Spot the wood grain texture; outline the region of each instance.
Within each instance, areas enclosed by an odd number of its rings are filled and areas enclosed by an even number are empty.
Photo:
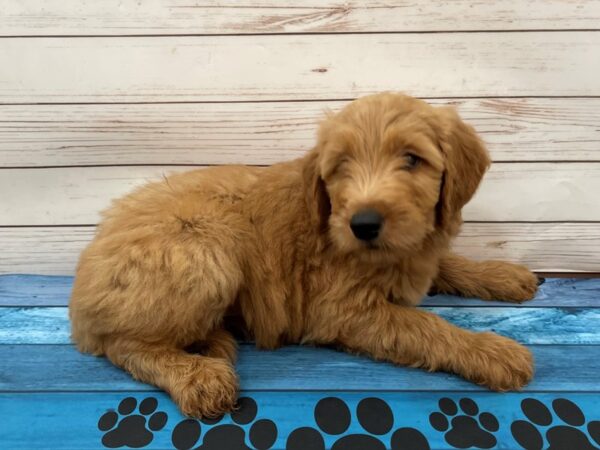
[[[125,391],[103,393],[12,393],[0,394],[0,411],[5,413],[0,435],[0,445],[10,450],[52,448],[53,450],[74,449],[82,450],[102,448],[101,441],[103,433],[97,428],[98,420],[106,411],[115,411],[122,400],[132,396],[138,404],[148,397],[157,399],[158,410],[167,413],[167,423],[163,429],[153,434],[153,440],[145,449],[173,449],[171,438],[173,430],[183,418],[166,394]],[[520,448],[511,435],[510,426],[513,421],[525,419],[520,403],[527,398],[534,398],[551,408],[552,402],[558,398],[566,398],[577,405],[584,415],[584,421],[592,421],[600,418],[598,407],[600,400],[598,393],[581,394],[575,393],[510,393],[501,395],[482,392],[376,392],[361,391],[336,393],[336,397],[346,403],[354,418],[344,435],[364,433],[354,414],[360,401],[372,397],[384,399],[392,411],[393,423],[391,432],[376,437],[382,442],[382,448],[389,448],[392,435],[397,429],[410,427],[418,430],[425,435],[432,449],[456,449],[445,441],[443,432],[434,431],[429,422],[429,414],[439,411],[440,398],[449,398],[457,405],[463,397],[475,402],[480,412],[489,412],[495,416],[500,425],[499,430],[494,433],[499,448],[515,449]],[[256,402],[258,411],[257,419],[268,419],[274,421],[277,427],[277,438],[271,450],[285,450],[286,440],[293,430],[300,427],[315,427],[314,408],[318,401],[330,395],[326,392],[263,392],[243,391],[242,395],[249,396]],[[326,448],[330,448],[340,436],[324,434]],[[201,424],[202,436],[206,436],[211,425]],[[227,415],[218,425],[234,423]],[[247,437],[251,423],[242,427]],[[555,425],[562,423],[557,417]],[[406,444],[411,445],[414,441],[409,440]]]
[[[600,33],[572,32],[567,33],[537,32],[533,33],[498,33],[315,35],[233,36],[131,38],[30,38],[0,39],[0,61],[6,61],[0,73],[0,103],[146,102],[243,100],[346,99],[383,90],[403,90],[415,96],[430,97],[513,96],[600,96],[600,82],[596,75],[600,70]]]
[[[66,306],[68,304],[73,282],[73,277],[69,276],[18,275],[0,275],[0,306]]]
[[[334,391],[360,390],[373,391],[487,391],[484,388],[447,373],[432,373],[417,369],[403,367],[329,349],[289,346],[273,351],[261,351],[250,345],[241,345],[236,370],[240,377],[241,389],[252,391],[305,391],[309,390]],[[111,364],[107,359],[79,353],[72,345],[0,345],[0,391],[8,392],[31,391],[157,391],[156,387],[136,381],[127,373]],[[536,359],[536,375],[532,383],[525,388],[526,392],[547,391],[584,391],[600,392],[597,375],[600,370],[600,346],[571,346],[535,345],[530,347]],[[340,373],[344,373],[344,382],[340,384]]]
[[[468,30],[571,29],[597,29],[600,18],[600,3],[596,0],[537,0],[525,2],[519,0],[478,2],[473,0],[408,2],[398,0],[388,1],[350,0],[342,3],[334,0],[316,2],[308,0],[284,1],[266,0],[224,1],[212,0],[200,2],[187,0],[163,0],[144,3],[134,0],[5,0],[0,11],[0,36],[98,35],[189,34],[315,33]]]
[[[68,168],[30,169],[3,169],[0,178],[0,192],[9,192],[0,203],[0,225],[65,225],[96,224],[99,219],[99,212],[109,206],[111,199],[117,198],[150,181],[160,180],[165,175],[192,169],[191,167],[169,166],[119,166],[115,167],[90,167],[73,170]],[[496,163],[486,175],[475,197],[464,209],[464,219],[470,221],[600,221],[600,201],[597,195],[600,190],[600,163]]]
[[[530,307],[514,306],[505,306],[492,308],[467,306],[459,307],[422,307],[459,326],[476,331],[495,331],[526,344],[591,345],[600,345],[600,308],[571,307],[553,308],[537,308],[532,303]],[[67,307],[29,307],[25,308],[3,307],[0,311],[0,344],[70,344],[70,328]]]
[[[70,343],[70,326],[68,316],[68,311],[66,307],[16,308],[7,307],[0,309],[0,345],[5,344],[65,344]]]
[[[505,260],[523,263],[533,270],[540,272],[596,272],[600,271],[600,248],[596,246],[600,241],[600,224],[596,223],[466,223],[454,244],[454,249],[460,254],[478,260],[490,259]],[[564,204],[569,204],[569,200],[564,200]]]
[[[591,223],[466,223],[454,244],[455,250],[459,253],[475,259],[500,259],[523,263],[533,270],[544,272],[600,272],[600,227],[597,222]],[[24,274],[69,275],[74,273],[80,253],[94,235],[94,227],[34,227],[0,228],[0,247],[3,253],[0,259],[0,274]]]
[[[348,103],[344,101],[302,102],[162,104],[84,105],[6,105],[0,108],[0,165],[7,167],[136,164],[268,164],[301,156],[314,145],[317,123],[323,116],[326,109],[337,111]],[[472,124],[486,142],[495,161],[600,161],[600,98],[498,98],[494,99],[432,99],[427,102],[436,105],[455,105],[466,122]]]
[[[24,307],[29,306],[67,306],[74,277],[68,276],[15,275],[0,275],[0,306]],[[534,300],[524,304],[520,307],[589,307],[600,308],[600,279],[596,278],[584,279],[548,278],[540,287]],[[423,306],[483,306],[487,307],[502,306],[508,306],[503,302],[495,302],[470,299],[447,295],[436,295],[424,299]]]
[[[2,248],[2,258],[0,258],[0,274],[10,274],[27,273],[49,275],[70,275],[74,274],[79,254],[92,239],[95,231],[94,227],[48,227],[44,228],[0,228],[0,248]],[[46,292],[42,287],[41,291],[45,296]]]

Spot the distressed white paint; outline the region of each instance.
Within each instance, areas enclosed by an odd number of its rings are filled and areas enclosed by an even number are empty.
[[[413,95],[427,97],[600,95],[600,33],[573,32],[567,33],[532,33],[374,34],[358,35],[298,35],[123,38],[46,38],[0,39],[0,103],[80,102],[199,101],[297,99],[343,99],[384,90],[403,90]]]
[[[479,30],[561,29],[597,29],[600,22],[600,2],[596,0],[418,0],[288,0],[144,0],[3,0],[0,10],[0,35],[91,35],[190,34],[325,32],[332,33],[339,32]]]
[[[317,124],[325,109],[339,110],[346,101],[319,101],[315,102],[290,102],[198,104],[52,105],[6,105],[0,108],[0,166],[8,167],[130,164],[267,164],[300,156],[314,144]],[[455,104],[466,122],[473,125],[486,142],[495,161],[534,161],[567,160],[573,161],[600,160],[600,98],[540,98],[504,99],[428,100],[433,104]]]
[[[191,169],[187,167],[159,166],[126,166],[120,167],[57,168],[45,169],[3,169],[0,178],[0,192],[8,193],[0,204],[0,225],[42,225],[95,224],[99,219],[99,211],[109,206],[111,199],[120,196],[149,181],[161,179],[162,175]],[[465,207],[465,220],[490,221],[562,221],[579,220],[600,221],[600,163],[520,163],[514,164],[496,163],[486,176],[476,197]]]
[[[324,107],[340,108],[346,99],[381,90],[402,90],[438,103],[457,103],[464,118],[481,133],[496,161],[522,162],[495,164],[473,202],[465,210],[466,219],[491,223],[467,223],[455,246],[459,252],[478,259],[489,257],[521,261],[540,271],[597,271],[600,221],[600,116],[600,33],[574,30],[600,30],[600,0],[468,0],[409,2],[401,0],[296,1],[248,0],[234,1],[138,0],[3,0],[0,9],[0,36],[57,36],[53,38],[0,38],[0,117],[0,272],[72,273],[79,250],[89,241],[94,227],[48,226],[97,223],[99,210],[133,187],[173,170],[188,170],[168,164],[268,164],[298,156],[312,146],[316,121]],[[403,33],[414,31],[462,31],[478,31],[482,33]],[[67,167],[72,166],[135,164],[139,167]],[[330,33],[326,34],[265,36],[272,33]],[[522,32],[518,30],[554,30],[559,32]],[[533,98],[537,97],[579,96],[573,98]],[[382,31],[402,34],[368,34]],[[497,34],[493,30],[518,31]]]

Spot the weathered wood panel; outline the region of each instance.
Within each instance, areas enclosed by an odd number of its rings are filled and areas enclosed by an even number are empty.
[[[0,61],[5,61],[0,72],[0,103],[189,101],[327,99],[346,99],[383,90],[402,90],[420,97],[520,96],[600,96],[600,82],[596,76],[600,69],[600,33],[572,32],[566,33],[540,32],[536,33],[473,33],[318,35],[121,38],[30,38],[0,39]],[[44,76],[40,76],[40,67],[44,68]]]
[[[239,358],[236,368],[242,389],[254,391],[318,390],[327,391],[363,390],[368,391],[485,391],[486,389],[450,374],[403,367],[329,349],[291,346],[272,351],[257,350],[253,345],[240,345]],[[0,345],[0,391],[8,392],[31,391],[158,391],[155,387],[135,380],[127,373],[111,364],[106,358],[79,353],[73,345]],[[552,392],[569,391],[573,392],[600,391],[597,374],[600,370],[600,346],[590,345],[576,347],[572,346],[535,345],[530,347],[536,360],[536,375],[531,384],[524,389],[528,392],[545,391]],[[344,382],[340,383],[340,371],[344,372]],[[272,375],[276,366],[277,376]]]
[[[0,258],[0,273],[28,273],[40,275],[72,275],[75,271],[79,255],[92,238],[95,231],[95,227],[59,227],[57,228],[0,228],[0,247],[2,251],[2,258]]]
[[[96,224],[99,219],[99,212],[110,205],[110,200],[121,196],[138,186],[172,173],[191,169],[191,167],[159,166],[118,166],[114,167],[90,167],[73,170],[68,168],[12,169],[3,169],[0,178],[0,192],[7,193],[0,204],[0,225],[67,225]],[[488,221],[600,221],[600,200],[597,194],[600,190],[600,163],[496,163],[486,175],[474,199],[466,206],[464,214],[465,220]]]
[[[74,278],[70,276],[13,275],[0,275],[0,306],[13,306],[17,307],[34,306],[67,306]],[[544,307],[600,307],[600,279],[596,278],[584,279],[548,278],[540,287],[534,300],[523,305],[522,307],[533,306],[537,308]],[[484,306],[488,307],[507,306],[505,302],[497,302],[468,299],[447,295],[435,295],[424,299],[423,306]]]
[[[600,225],[595,222],[590,223],[466,223],[454,244],[454,248],[458,253],[477,259],[500,259],[523,263],[533,270],[544,272],[600,272]],[[0,247],[3,253],[0,259],[0,274],[33,273],[31,274],[64,275],[73,274],[81,251],[93,237],[94,227],[69,227],[32,227],[0,228]]]
[[[133,406],[139,405],[147,398],[154,398],[155,410],[166,415],[166,421],[154,432],[147,431],[150,443],[142,447],[149,449],[173,449],[173,431],[179,429],[177,442],[192,440],[192,444],[181,448],[199,448],[203,439],[212,441],[212,448],[224,448],[218,444],[234,441],[236,436],[250,444],[252,426],[261,419],[273,421],[277,432],[267,433],[272,444],[262,448],[279,450],[310,447],[291,447],[286,444],[293,430],[303,427],[317,428],[314,409],[321,399],[333,396],[326,392],[265,392],[243,391],[242,395],[252,398],[257,410],[249,415],[256,418],[245,425],[235,425],[229,415],[216,425],[198,424],[201,429],[201,437],[191,433],[191,438],[177,426],[184,418],[164,393],[144,393],[126,391],[101,393],[44,393],[0,394],[0,412],[4,412],[3,425],[0,429],[0,446],[11,449],[99,449],[105,432],[98,430],[99,418],[110,411],[120,420],[125,416],[114,414],[121,401],[133,396]],[[430,422],[430,415],[437,412],[440,417],[440,399],[446,398],[442,404],[474,405],[476,417],[485,412],[480,419],[491,433],[480,428],[474,420],[460,435],[462,441],[480,443],[483,433],[485,448],[498,448],[515,449],[521,446],[511,432],[511,423],[528,419],[523,412],[523,400],[534,399],[535,411],[547,411],[554,427],[563,428],[556,433],[568,443],[576,435],[579,443],[586,442],[593,449],[585,424],[599,420],[598,405],[600,398],[597,392],[588,394],[566,393],[511,393],[500,395],[484,392],[358,392],[337,392],[334,396],[346,405],[349,425],[341,434],[334,435],[321,432],[325,448],[330,448],[342,436],[365,434],[372,437],[368,441],[374,448],[457,449],[447,433],[434,430]],[[385,417],[390,430],[380,435],[367,434],[357,419],[357,408],[361,400],[374,397],[384,401],[390,411],[382,415],[371,413],[377,418]],[[565,427],[559,417],[574,417],[578,420],[581,414],[582,428]],[[576,416],[566,416],[563,411],[564,400],[557,405],[555,399],[568,399],[567,411],[575,411]],[[544,443],[545,427],[541,426],[540,440]],[[458,417],[468,419],[466,413],[458,409]],[[395,434],[399,428],[410,433]],[[552,414],[553,404],[560,412]],[[229,424],[216,433],[215,428]],[[132,434],[121,433],[122,439]],[[143,416],[139,416],[142,424],[146,423]],[[530,423],[534,436],[536,427]],[[456,418],[449,417],[456,424]],[[140,414],[135,410],[133,416]],[[595,438],[600,439],[594,431]]]
[[[481,2],[470,0],[408,2],[399,0],[387,1],[352,0],[343,2],[329,0],[317,2],[306,0],[267,1],[263,0],[227,1],[214,1],[164,0],[142,3],[132,0],[5,0],[0,11],[0,36],[81,35],[205,34],[286,33],[308,32],[312,33],[469,30],[570,29],[597,29],[600,18],[600,1],[538,0],[526,2],[518,0]]]
[[[166,104],[80,105],[6,105],[0,108],[0,164],[5,167],[93,165],[134,164],[268,164],[300,156],[314,145],[317,124],[326,109],[338,110],[348,102],[342,101],[299,102]],[[440,105],[452,104],[457,106],[465,121],[473,125],[485,140],[495,161],[546,161],[551,160],[600,161],[600,98],[499,98],[495,99],[431,99],[429,103]]]
[[[15,275],[0,275],[0,306],[66,306],[72,289],[73,277],[69,276]]]
[[[567,307],[557,308],[537,308],[534,303],[530,306],[474,307],[469,306],[459,307],[422,307],[459,326],[476,331],[494,331],[527,344],[574,344],[600,345],[600,308]],[[66,344],[70,342],[70,328],[67,307],[32,307],[24,308],[2,307],[0,311],[0,344]]]
[[[0,228],[0,248],[2,248],[2,256],[0,260],[0,273],[25,273],[51,275],[68,275],[74,273],[80,253],[93,237],[96,227],[72,227],[18,228]],[[43,288],[39,291],[44,292]]]
[[[600,243],[600,223],[468,223],[463,226],[461,233],[454,243],[454,249],[460,254],[477,260],[492,259],[507,260],[522,263],[539,272],[600,272],[600,248],[595,246]],[[568,200],[564,200],[564,204],[570,204]],[[523,192],[530,192],[526,187]]]
[[[18,308],[4,307],[0,309],[0,345],[5,344],[63,344],[70,343],[70,325],[68,317],[68,312],[67,307]]]
[[[596,220],[600,219],[600,198],[597,194],[600,190],[600,163],[564,163],[558,163],[518,164],[496,163],[486,175],[475,196],[464,208],[464,220],[491,221],[555,221]]]

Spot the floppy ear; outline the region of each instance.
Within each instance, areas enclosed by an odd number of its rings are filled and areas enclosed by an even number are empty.
[[[327,230],[328,220],[331,213],[331,206],[329,197],[323,180],[320,173],[319,162],[319,145],[307,154],[304,158],[302,172],[303,170],[303,178],[305,198],[311,221],[320,232]]]
[[[440,147],[445,158],[445,166],[437,209],[437,220],[440,227],[454,233],[458,232],[458,228],[462,222],[461,209],[473,196],[477,189],[483,176],[491,162],[487,151],[483,143],[479,138],[472,127],[464,123],[453,108],[439,108],[437,112],[441,115],[442,127],[440,134]]]

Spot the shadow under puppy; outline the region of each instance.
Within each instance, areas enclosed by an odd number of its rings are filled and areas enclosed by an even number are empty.
[[[178,174],[148,185],[117,201],[104,213],[95,238],[81,255],[70,304],[73,339],[81,351],[105,356],[141,381],[166,389],[185,415],[212,417],[234,408],[238,385],[235,371],[236,341],[226,329],[228,317],[238,314],[258,347],[271,349],[287,343],[327,344],[398,364],[451,372],[497,391],[519,389],[532,378],[533,364],[530,352],[514,341],[492,333],[475,333],[455,327],[434,314],[415,308],[430,288],[447,293],[519,302],[534,297],[538,279],[523,266],[497,261],[473,262],[449,252],[449,245],[461,226],[461,209],[473,195],[490,162],[486,150],[472,128],[463,123],[453,109],[433,107],[416,99],[391,92],[358,99],[322,122],[316,146],[303,158],[263,168],[238,166],[218,167]],[[203,354],[190,354],[184,349],[197,343],[204,348]]]

